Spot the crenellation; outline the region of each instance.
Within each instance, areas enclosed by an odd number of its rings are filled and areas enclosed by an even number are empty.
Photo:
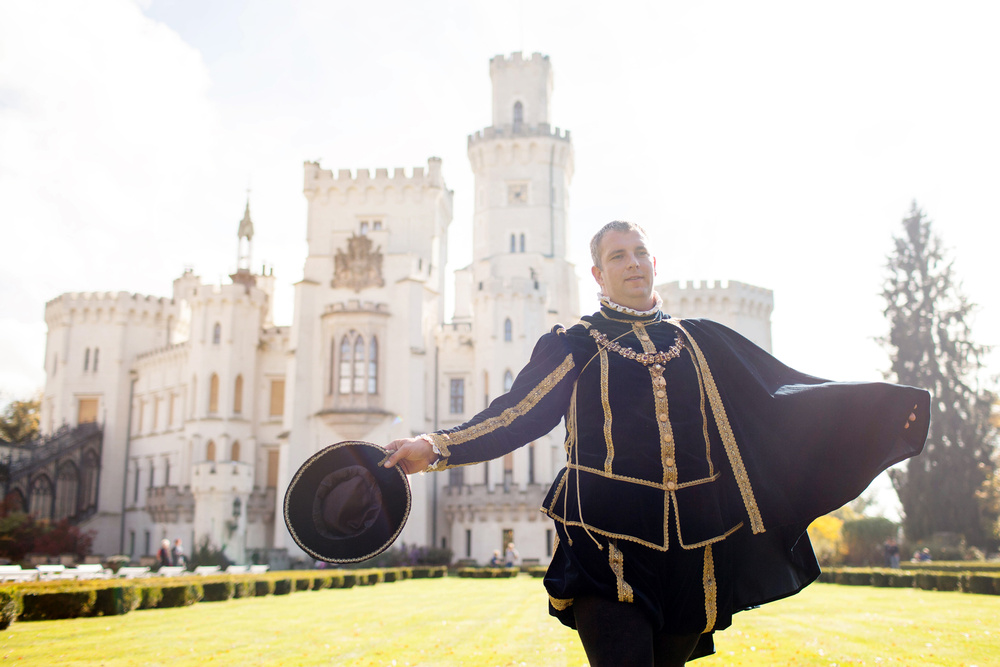
[[[498,139],[526,137],[547,137],[567,142],[571,142],[571,132],[558,127],[553,127],[547,123],[541,123],[535,126],[521,125],[515,127],[511,125],[491,126],[477,131],[473,134],[468,135],[466,143],[470,146],[476,143]]]
[[[322,169],[317,162],[304,162],[304,185],[303,190],[307,195],[325,193],[338,190],[345,191],[362,183],[366,189],[383,190],[392,187],[398,188],[403,187],[440,188],[445,186],[441,167],[443,162],[437,157],[430,157],[426,166],[413,166],[411,176],[407,176],[405,168],[399,167],[393,168],[391,178],[388,168],[375,168],[373,177],[371,170],[367,168],[359,168],[353,172],[349,169],[338,169],[335,176],[332,170]]]
[[[550,65],[550,60],[548,55],[544,55],[539,52],[534,52],[529,56],[525,58],[521,51],[511,53],[509,57],[502,54],[495,55],[490,61],[490,67],[491,73],[496,69],[506,67],[531,65],[538,66],[546,66]]]

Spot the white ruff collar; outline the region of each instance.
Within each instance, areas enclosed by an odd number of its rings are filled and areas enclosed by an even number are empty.
[[[655,291],[651,294],[654,298],[654,307],[644,312],[623,306],[612,301],[602,292],[598,292],[598,299],[602,305],[618,312],[625,314],[642,317],[649,317],[654,315],[661,310],[663,302],[659,294]]]

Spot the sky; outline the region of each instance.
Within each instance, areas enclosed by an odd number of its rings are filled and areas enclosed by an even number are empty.
[[[466,153],[466,136],[491,124],[489,58],[499,54],[540,52],[550,57],[554,74],[552,124],[572,131],[576,167],[570,198],[571,258],[581,279],[582,313],[596,306],[586,241],[606,221],[623,218],[644,224],[653,237],[660,280],[738,280],[774,290],[773,351],[787,364],[813,374],[839,380],[880,380],[890,361],[875,339],[887,332],[880,293],[887,255],[914,200],[927,213],[953,256],[963,290],[979,307],[972,332],[980,344],[1000,344],[1000,295],[994,271],[1000,228],[994,192],[1000,179],[1000,5],[989,2],[640,2],[447,0],[442,2],[299,0],[278,3],[261,0],[3,0],[0,4],[0,225],[4,249],[0,270],[0,397],[23,397],[44,385],[44,303],[64,292],[121,291],[168,296],[172,280],[189,267],[209,283],[226,281],[237,260],[236,233],[248,195],[255,227],[254,262],[272,267],[278,280],[276,323],[292,322],[292,284],[301,278],[305,254],[306,203],[302,193],[303,161],[319,160],[324,169],[417,167],[438,156],[454,200],[449,270],[461,268],[471,259],[472,176]]]

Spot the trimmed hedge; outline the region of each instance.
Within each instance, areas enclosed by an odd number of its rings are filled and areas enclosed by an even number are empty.
[[[22,614],[23,610],[23,595],[16,587],[4,587],[0,589],[0,630],[4,630]]]
[[[294,589],[293,583],[292,579],[286,578],[274,580],[274,589],[273,593],[276,595],[283,595],[290,594]]]
[[[161,587],[157,586],[141,586],[140,591],[141,599],[139,607],[141,609],[149,609],[158,607],[163,596],[163,591]]]
[[[882,568],[831,568],[821,573],[819,581],[826,583],[836,583],[844,585],[870,585],[878,587],[907,588],[916,588],[932,591],[944,591],[1000,595],[1000,574],[987,571],[979,572],[937,571],[927,568],[918,568],[906,570],[898,570]]]
[[[457,571],[457,576],[467,578],[511,578],[516,577],[519,573],[519,568],[459,568]]]
[[[265,596],[273,594],[276,587],[274,579],[269,579],[258,580],[254,582],[254,596]]]
[[[211,582],[203,584],[204,595],[202,599],[209,602],[214,601],[224,601],[232,599],[235,594],[235,583],[231,580],[227,581],[223,581]]]
[[[34,620],[52,620],[74,618],[91,615],[94,609],[97,597],[97,590],[74,590],[47,592],[39,591],[26,592],[23,598],[23,611],[20,618],[27,621]]]
[[[202,584],[196,583],[188,583],[179,585],[166,586],[161,589],[163,594],[160,602],[157,608],[167,608],[188,606],[200,601],[204,598],[204,589]]]
[[[138,586],[130,583],[117,586],[109,587],[96,591],[96,601],[93,611],[94,615],[105,616],[122,615],[137,609],[142,601],[142,594]]]

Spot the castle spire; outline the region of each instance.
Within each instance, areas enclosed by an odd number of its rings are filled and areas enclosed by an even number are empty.
[[[252,240],[254,231],[249,208],[249,195],[247,198],[244,216],[239,225],[238,236],[239,239],[245,238],[249,241]]]
[[[252,238],[254,233],[253,224],[251,218],[249,206],[249,189],[247,198],[244,215],[239,225],[238,234],[237,261],[237,271],[232,277],[234,281],[246,284],[252,284],[253,280],[251,273]]]

